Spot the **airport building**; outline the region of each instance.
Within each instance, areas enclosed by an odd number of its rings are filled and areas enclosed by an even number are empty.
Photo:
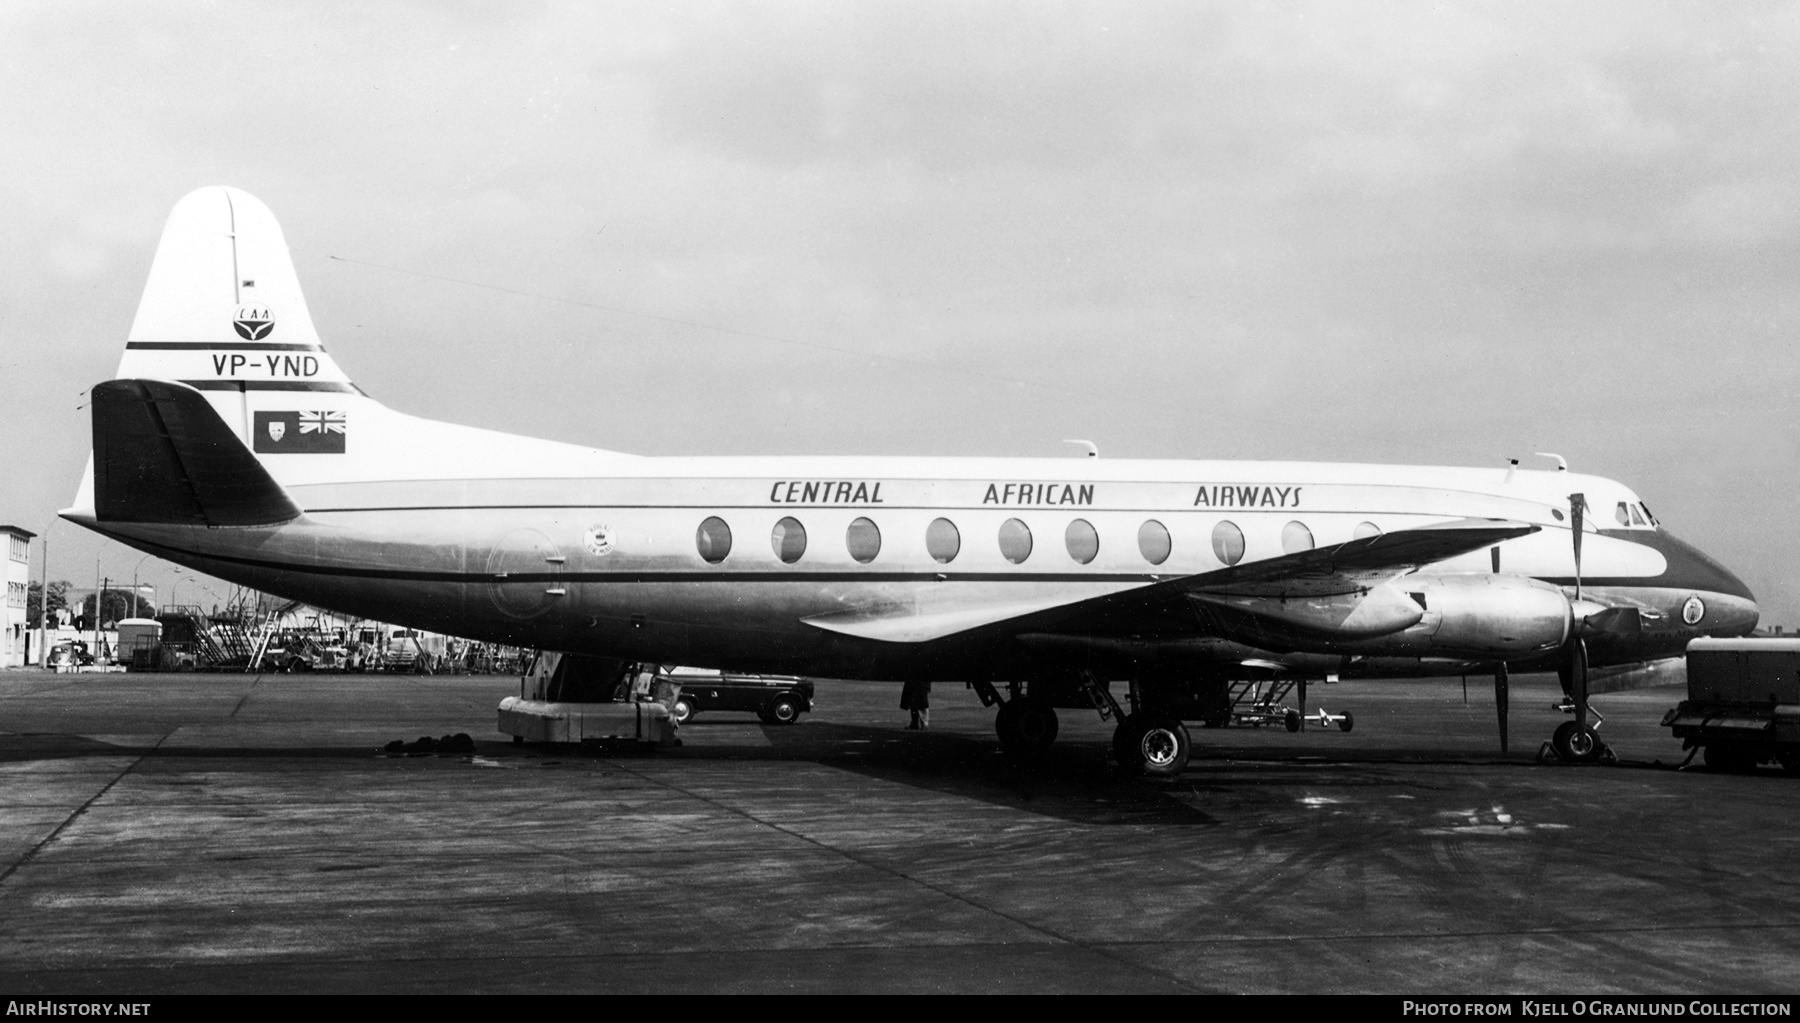
[[[6,591],[4,614],[0,618],[0,668],[24,667],[28,662],[30,633],[27,628],[27,594],[30,571],[30,541],[36,534],[16,526],[0,524],[0,538],[6,545],[5,571]]]

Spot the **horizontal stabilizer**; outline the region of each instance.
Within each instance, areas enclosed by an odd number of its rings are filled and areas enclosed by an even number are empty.
[[[131,379],[101,383],[92,390],[95,514],[99,522],[175,523],[214,526],[246,526],[279,523],[298,517],[300,511],[198,390],[175,382]]]

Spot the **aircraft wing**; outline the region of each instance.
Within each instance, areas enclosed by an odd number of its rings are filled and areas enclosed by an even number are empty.
[[[1465,519],[1397,531],[1175,580],[1190,592],[1286,597],[1333,595],[1364,590],[1401,573],[1540,530],[1536,525],[1503,520]]]
[[[1098,596],[1043,595],[1035,599],[933,606],[927,601],[915,605],[837,612],[803,619],[814,627],[860,638],[903,643],[927,642],[989,627],[1004,626],[1007,631],[1066,631],[1108,619],[1172,616],[1192,621],[1195,605],[1275,620],[1302,630],[1346,636],[1379,635],[1403,629],[1420,620],[1421,608],[1383,583],[1417,568],[1539,530],[1536,525],[1503,520],[1465,519],[1408,529],[1209,572],[1164,580]]]

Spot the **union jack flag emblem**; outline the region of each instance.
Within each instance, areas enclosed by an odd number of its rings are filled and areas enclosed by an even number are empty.
[[[282,454],[344,454],[347,444],[346,413],[341,411],[299,411],[295,410],[263,411],[254,412],[254,451],[259,453]]]
[[[299,413],[299,430],[302,434],[315,433],[346,433],[346,417],[344,412],[315,411]]]

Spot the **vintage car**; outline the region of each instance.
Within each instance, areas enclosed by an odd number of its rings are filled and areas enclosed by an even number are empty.
[[[814,683],[809,680],[788,676],[734,674],[701,669],[675,668],[661,674],[671,682],[679,684],[681,688],[673,709],[675,720],[685,722],[700,712],[718,710],[755,712],[763,722],[770,724],[794,724],[802,714],[813,709]]]

